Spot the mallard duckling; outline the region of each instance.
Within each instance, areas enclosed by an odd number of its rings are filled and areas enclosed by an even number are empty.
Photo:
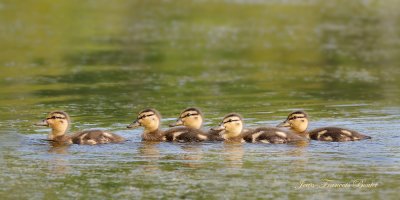
[[[219,126],[212,128],[213,131],[221,131],[223,139],[228,142],[238,142],[242,143],[246,141],[243,138],[249,133],[243,131],[244,124],[243,119],[241,115],[234,113],[232,113],[225,116]]]
[[[309,131],[307,131],[309,121],[307,113],[303,111],[297,111],[290,113],[286,120],[278,125],[278,127],[288,127],[303,137],[310,138],[313,140],[327,141],[336,142],[355,141],[365,139],[371,139],[371,137],[362,134],[355,131],[343,128],[333,127],[327,127],[319,128]]]
[[[200,130],[202,126],[203,122],[203,115],[199,108],[190,107],[181,112],[179,118],[173,123],[168,126],[172,127],[181,126],[185,126],[191,128]],[[207,133],[208,135],[208,140],[213,141],[222,141],[224,140],[221,135],[221,131],[218,131],[210,129]]]
[[[273,144],[287,143],[296,141],[305,140],[294,133],[283,130],[278,128],[270,127],[259,127],[261,128],[243,130],[243,119],[240,114],[232,113],[225,116],[219,127],[213,129],[216,130],[224,130],[223,136],[226,141],[239,142],[243,142],[245,141],[251,143],[275,143]]]
[[[86,144],[90,145],[110,143],[116,143],[125,141],[124,138],[113,133],[100,130],[90,130],[78,132],[70,135],[66,134],[70,124],[70,119],[69,115],[65,112],[61,111],[54,111],[49,113],[45,119],[40,122],[34,125],[41,126],[46,126],[52,129],[48,136],[48,140],[56,143],[71,144]]]
[[[201,131],[197,129],[186,127],[182,127],[174,128],[164,131],[160,130],[161,116],[157,110],[153,109],[145,109],[139,113],[137,118],[134,122],[127,126],[127,128],[136,128],[140,126],[144,126],[144,132],[142,135],[142,141],[167,141],[190,142],[198,142],[207,140],[208,138],[207,134],[206,134]]]

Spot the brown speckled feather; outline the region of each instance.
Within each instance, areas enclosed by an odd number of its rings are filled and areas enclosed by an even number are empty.
[[[312,130],[308,132],[311,139],[316,140],[325,141],[340,142],[349,141],[353,141],[367,139],[371,139],[371,137],[362,134],[355,131],[343,128],[333,127],[322,127],[324,128],[319,128]]]
[[[251,132],[243,138],[247,141],[245,142],[255,143],[259,142],[264,143],[270,143],[279,144],[292,142],[297,141],[305,140],[306,139],[292,132],[273,127],[261,127],[251,131]]]
[[[122,137],[112,133],[103,131],[101,130],[89,130],[87,131],[83,131],[72,134],[74,135],[69,136],[74,144],[87,144],[92,145],[97,144],[116,143],[122,142],[126,140]]]
[[[167,141],[187,142],[198,142],[205,141],[209,139],[209,135],[198,129],[191,128],[187,127],[176,127],[178,128],[173,128],[168,130],[164,132]]]
[[[243,129],[242,133],[239,133],[241,134],[236,137],[223,139],[226,141],[229,142],[245,142],[245,138],[249,136],[247,135],[249,135],[255,130],[251,129],[246,129],[248,128],[244,129]]]
[[[234,142],[234,143],[238,142],[240,143],[245,142],[244,138],[247,134],[248,133],[243,133],[239,135],[239,136],[231,138],[225,139],[225,142]]]
[[[52,139],[53,140],[47,140],[53,142],[51,143],[62,144],[72,144],[73,142],[70,136],[66,135],[61,135],[63,136],[59,136]]]
[[[142,141],[146,141],[157,142],[165,141],[166,140],[165,133],[162,131],[158,129],[155,131],[144,133],[143,133],[142,137]]]
[[[223,132],[220,130],[211,130],[211,129],[207,132],[209,139],[209,141],[224,141],[224,138],[223,138],[221,133]]]

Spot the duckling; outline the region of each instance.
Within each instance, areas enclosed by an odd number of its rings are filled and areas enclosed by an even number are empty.
[[[127,128],[136,128],[140,126],[144,126],[144,132],[142,135],[142,141],[157,141],[155,142],[163,141],[167,141],[190,142],[197,142],[204,141],[208,139],[208,135],[197,129],[186,127],[180,127],[174,128],[164,131],[160,130],[161,116],[157,110],[149,108],[141,111],[138,115],[137,119],[134,122],[127,126]]]
[[[283,130],[273,127],[259,127],[261,128],[243,130],[243,119],[240,114],[232,113],[225,116],[222,122],[219,127],[213,129],[216,130],[224,130],[223,136],[226,141],[239,142],[259,143],[272,143],[276,144],[287,143],[296,141],[305,140],[294,133]]]
[[[246,142],[243,138],[249,133],[243,131],[244,124],[242,116],[236,113],[232,113],[225,116],[219,126],[212,128],[213,131],[222,131],[222,135],[223,139],[227,142],[240,143]]]
[[[199,108],[190,107],[181,112],[179,118],[173,123],[169,125],[170,127],[183,126],[181,125],[191,128],[200,130],[202,126],[203,120],[203,115]],[[223,139],[220,133],[223,131],[216,131],[211,129],[205,134],[208,134],[208,140],[213,141],[223,141]]]
[[[354,141],[366,139],[371,139],[371,137],[362,134],[355,131],[343,128],[335,127],[326,127],[318,128],[307,132],[308,125],[308,121],[309,122],[307,113],[303,111],[296,111],[291,113],[290,113],[286,120],[278,125],[278,127],[288,127],[292,130],[299,134],[300,136],[314,140],[337,142]]]
[[[69,135],[66,134],[70,124],[70,117],[66,112],[62,111],[54,111],[49,113],[45,119],[38,123],[35,123],[36,126],[46,126],[52,129],[48,136],[48,140],[53,142],[57,144],[85,144],[90,145],[110,143],[117,143],[125,141],[124,138],[113,133],[100,130],[92,130],[82,131]]]

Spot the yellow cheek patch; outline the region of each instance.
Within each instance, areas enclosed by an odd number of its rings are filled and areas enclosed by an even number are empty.
[[[149,119],[143,119],[139,121],[140,123],[141,124],[145,126],[150,124],[151,122],[151,120]]]

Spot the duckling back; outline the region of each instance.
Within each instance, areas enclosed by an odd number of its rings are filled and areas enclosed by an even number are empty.
[[[324,127],[322,128],[318,128],[308,132],[311,139],[314,140],[326,141],[337,142],[354,141],[366,139],[371,139],[371,137],[367,136],[355,131],[347,129],[335,127]]]
[[[224,138],[222,136],[222,131],[218,130],[211,130],[211,129],[207,132],[208,136],[208,140],[211,141],[224,141]]]
[[[278,128],[272,127],[261,127],[255,129],[248,132],[244,138],[245,141],[251,143],[270,143],[277,144],[288,143],[292,142],[305,140],[304,138],[290,131],[284,130]]]
[[[166,131],[164,133],[165,136],[167,141],[187,142],[200,142],[204,141],[209,140],[209,135],[198,129],[191,128],[187,127],[176,127],[178,128],[173,128]]]
[[[103,131],[99,130],[87,130],[89,131],[84,131],[78,132],[70,136],[72,143],[77,144],[86,144],[91,145],[100,144],[113,143],[117,143],[125,141],[125,138],[124,138],[113,133]]]

